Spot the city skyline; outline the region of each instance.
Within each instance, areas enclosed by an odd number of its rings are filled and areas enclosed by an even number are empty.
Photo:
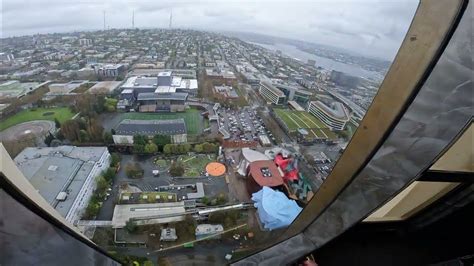
[[[46,33],[99,30],[103,29],[103,12],[106,11],[106,28],[131,28],[133,12],[135,26],[139,28],[168,28],[171,9],[173,9],[173,28],[182,28],[213,31],[232,31],[256,33],[288,38],[341,48],[367,56],[376,57],[390,60],[394,57],[410,23],[417,6],[416,1],[393,2],[389,1],[342,1],[333,3],[322,1],[314,3],[299,1],[288,4],[279,1],[233,2],[208,1],[197,3],[187,1],[163,2],[136,1],[132,3],[127,1],[116,2],[106,1],[95,3],[84,1],[73,3],[59,0],[53,1],[14,1],[6,0],[1,8],[2,38],[16,36]],[[55,12],[58,16],[49,16],[45,13]]]

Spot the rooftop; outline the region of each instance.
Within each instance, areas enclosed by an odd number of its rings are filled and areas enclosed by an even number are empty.
[[[273,187],[283,185],[283,180],[282,175],[273,161],[269,160],[261,160],[250,163],[249,169],[249,173],[258,185],[263,186]]]
[[[25,148],[14,160],[20,170],[24,175],[45,199],[51,205],[63,216],[65,217],[79,193],[79,192],[93,168],[95,163],[99,161],[106,149],[105,147],[87,147],[61,146],[60,147],[36,148]],[[58,201],[57,198],[60,192],[66,192],[68,197],[63,201]]]
[[[155,135],[159,134],[163,135],[167,135],[186,134],[187,132],[186,125],[184,119],[180,118],[181,119],[163,120],[136,120],[126,119],[121,122],[118,126],[116,130],[116,134],[121,135],[129,135],[142,134]]]
[[[176,100],[185,101],[187,98],[188,94],[186,93],[156,93],[152,92],[150,93],[139,93],[137,98],[139,101],[144,100]]]
[[[313,101],[312,104],[318,107],[327,114],[335,118],[343,120],[349,120],[350,116],[347,110],[342,103],[335,101],[331,103],[328,105],[324,103],[321,101]]]
[[[184,201],[179,202],[165,203],[143,204],[131,204],[115,205],[114,212],[112,220],[112,228],[121,228],[125,226],[127,221],[132,219],[143,221],[142,223],[147,224],[160,224],[174,222],[184,220],[184,216],[186,212],[184,206]]]

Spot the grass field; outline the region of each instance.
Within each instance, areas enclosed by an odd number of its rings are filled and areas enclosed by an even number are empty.
[[[199,155],[191,156],[180,156],[179,160],[181,160],[185,168],[185,171],[184,176],[192,177],[195,176],[200,176],[202,171],[204,171],[207,164],[211,162],[216,160],[215,156],[214,155],[210,155],[198,154]]]
[[[188,134],[199,134],[202,132],[203,120],[200,114],[200,111],[195,109],[189,109],[185,112],[175,113],[123,113],[123,119],[149,120],[166,120],[182,118],[184,119],[187,127]]]
[[[327,128],[319,119],[308,113],[303,111],[297,111],[282,109],[277,109],[273,109],[275,113],[287,126],[290,131],[293,132],[300,128],[307,129],[309,133],[319,138],[336,139],[337,135]]]
[[[61,123],[72,118],[74,115],[69,108],[65,107],[59,108],[41,108],[26,110],[20,112],[12,116],[4,121],[0,122],[0,131],[15,125],[25,122],[37,120],[48,120],[53,121],[56,117]]]

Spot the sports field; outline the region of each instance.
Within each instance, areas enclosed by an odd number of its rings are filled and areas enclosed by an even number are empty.
[[[308,113],[303,111],[298,111],[282,109],[276,109],[272,109],[278,117],[283,121],[291,132],[293,132],[300,128],[307,129],[309,133],[319,138],[336,139],[337,137],[334,133],[327,128],[319,119]]]
[[[4,121],[0,121],[0,131],[1,131],[15,125],[25,122],[37,120],[46,120],[53,121],[56,117],[61,123],[72,118],[74,115],[69,108],[65,107],[61,107],[59,108],[40,108],[25,110],[18,113],[10,117]]]
[[[203,120],[199,110],[193,109],[189,109],[185,112],[173,113],[137,113],[139,112],[133,113],[123,113],[123,119],[149,120],[167,120],[183,118],[185,121],[188,133],[189,134],[200,134],[203,130]]]

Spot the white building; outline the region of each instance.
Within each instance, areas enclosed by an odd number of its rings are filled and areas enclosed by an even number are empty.
[[[72,223],[80,219],[96,187],[96,177],[108,168],[110,164],[110,155],[106,147],[88,147],[61,146],[57,147],[35,148],[25,148],[14,160],[20,170],[24,175],[52,207],[53,207],[68,221]]]
[[[88,39],[82,38],[84,39],[79,39],[79,44],[82,46],[91,46],[93,44],[92,39]]]
[[[346,124],[350,119],[350,114],[343,104],[339,102],[335,101],[330,104],[326,104],[321,101],[311,101],[308,107],[308,112],[315,116],[323,122],[326,126],[332,130],[344,130]]]
[[[274,86],[268,81],[263,80],[260,82],[259,93],[259,94],[269,102],[270,102],[276,105],[280,105],[284,103],[286,98],[286,96],[278,89]]]
[[[224,230],[223,226],[219,224],[199,224],[198,226],[197,224],[195,231],[196,239],[201,239],[207,237],[216,238],[220,238],[220,232],[221,234]]]

